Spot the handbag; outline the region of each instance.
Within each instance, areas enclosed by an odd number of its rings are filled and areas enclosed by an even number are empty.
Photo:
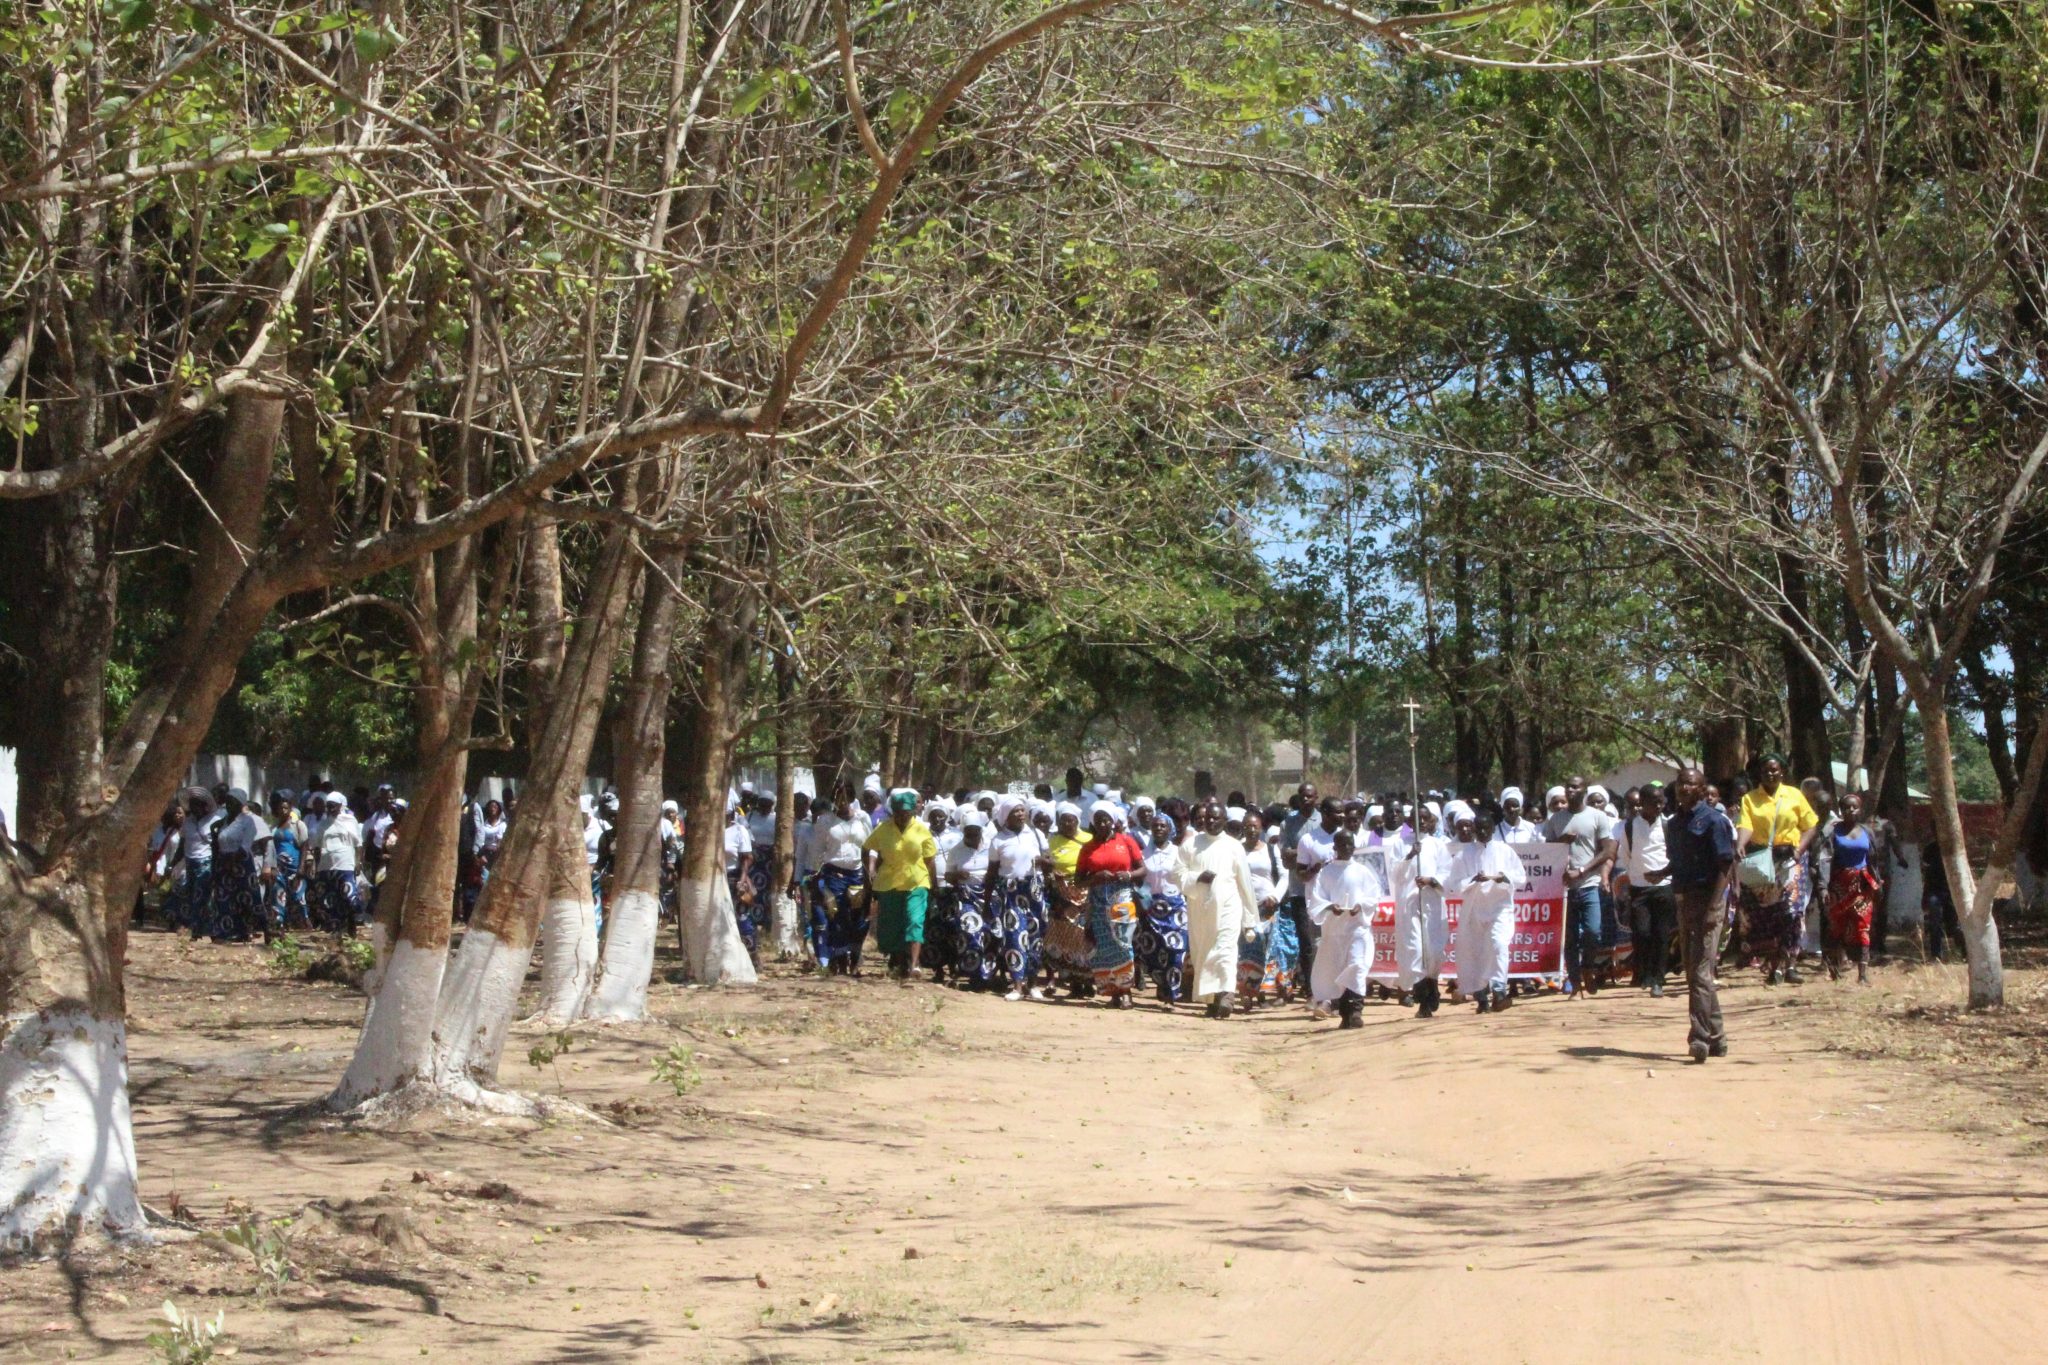
[[[1774,857],[1775,831],[1777,821],[1775,797],[1773,799],[1773,812],[1769,837],[1762,846],[1742,857],[1737,865],[1737,876],[1740,887],[1762,898],[1765,893],[1774,893],[1780,885]]]

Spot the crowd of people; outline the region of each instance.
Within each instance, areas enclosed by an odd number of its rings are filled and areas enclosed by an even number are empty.
[[[1520,994],[1554,987],[1579,1000],[1621,983],[1661,997],[1673,971],[1684,972],[1690,1004],[1690,1049],[1698,1061],[1726,1051],[1714,983],[1722,963],[1756,964],[1767,984],[1800,983],[1805,962],[1863,979],[1886,943],[1886,881],[1913,856],[1888,821],[1872,818],[1858,792],[1837,799],[1816,779],[1794,786],[1774,756],[1745,776],[1711,784],[1694,768],[1619,795],[1573,776],[1531,805],[1522,791],[1324,796],[1311,783],[1263,810],[1236,793],[1185,800],[1130,797],[1071,768],[1060,792],[1045,784],[929,796],[876,778],[792,802],[792,856],[777,868],[775,799],[743,783],[729,798],[722,852],[736,919],[750,952],[804,961],[822,973],[859,976],[871,936],[896,980],[930,979],[1019,1001],[1068,998],[1126,1010],[1142,992],[1215,1018],[1294,1002],[1354,1029],[1370,996],[1383,992],[1429,1018],[1442,1008],[1447,950],[1454,950],[1453,990],[1480,1013],[1508,1009]],[[367,918],[405,828],[406,802],[388,785],[346,793],[318,778],[303,793],[272,791],[264,811],[240,788],[190,788],[165,814],[147,855],[171,922],[197,936],[242,943],[301,927],[347,934]],[[1527,882],[1517,845],[1561,847],[1565,890],[1562,957],[1552,977],[1512,970],[1516,889]],[[511,810],[490,799],[464,808],[453,916],[467,920],[505,842]],[[619,801],[610,791],[583,800],[584,846],[599,916],[608,890]],[[1928,953],[1938,958],[1956,927],[1936,848],[1923,848]],[[677,802],[665,802],[660,817],[662,913],[673,916],[686,832]],[[1394,980],[1374,979],[1373,915],[1392,903]],[[1458,900],[1454,944],[1446,901]]]

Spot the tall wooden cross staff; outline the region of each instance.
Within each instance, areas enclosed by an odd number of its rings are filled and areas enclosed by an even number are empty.
[[[1416,723],[1417,713],[1423,706],[1413,700],[1411,695],[1410,699],[1401,705],[1408,714],[1408,740],[1411,752],[1411,787],[1410,800],[1419,805],[1421,798],[1419,786],[1419,770],[1417,764],[1417,746],[1419,737]]]

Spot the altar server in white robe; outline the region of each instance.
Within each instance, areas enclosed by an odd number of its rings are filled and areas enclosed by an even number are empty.
[[[1258,899],[1253,886],[1247,854],[1242,839],[1226,833],[1224,808],[1212,797],[1201,801],[1190,814],[1197,833],[1180,847],[1181,879],[1187,902],[1189,943],[1188,956],[1193,998],[1206,1001],[1208,1018],[1228,1018],[1233,1008],[1241,933],[1247,924],[1257,924]]]
[[[1400,988],[1417,1002],[1417,1018],[1431,1018],[1441,1004],[1439,974],[1448,937],[1444,885],[1450,874],[1451,847],[1438,833],[1439,806],[1432,802],[1417,809],[1415,838],[1393,868],[1395,884],[1395,954]]]
[[[1319,1014],[1325,1017],[1333,1003],[1345,1029],[1363,1028],[1362,1007],[1373,956],[1371,917],[1388,892],[1374,864],[1353,860],[1354,840],[1350,831],[1339,829],[1332,839],[1334,856],[1319,869],[1306,887],[1306,909],[1319,931],[1319,948],[1312,971],[1311,992]]]
[[[1515,925],[1513,894],[1526,881],[1519,854],[1503,840],[1497,839],[1492,817],[1485,811],[1475,813],[1462,809],[1458,823],[1460,840],[1453,848],[1445,894],[1463,897],[1455,943],[1459,990],[1476,1002],[1478,1013],[1507,1009],[1513,1000],[1507,988],[1507,973]]]

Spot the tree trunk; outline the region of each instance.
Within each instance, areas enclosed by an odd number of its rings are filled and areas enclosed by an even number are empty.
[[[435,1084],[462,1101],[507,1108],[508,1099],[485,1089],[495,1079],[505,1036],[529,965],[542,908],[550,888],[561,830],[578,817],[577,798],[600,717],[619,625],[632,584],[630,535],[616,528],[608,532],[588,584],[585,619],[571,637],[554,691],[535,737],[528,779],[491,877],[449,971],[436,1012],[433,1061]]]
[[[686,568],[686,557],[679,549],[666,552],[646,577],[632,670],[618,724],[620,810],[613,848],[612,886],[599,978],[585,1007],[588,1018],[634,1021],[643,1017],[654,962],[660,905],[662,783],[666,754],[666,720],[671,684],[669,665],[678,605],[674,584]]]
[[[774,659],[777,696],[775,774],[776,819],[770,885],[777,955],[786,961],[802,953],[804,936],[799,927],[793,905],[784,907],[788,889],[795,876],[794,856],[795,822],[793,816],[795,788],[794,747],[799,726],[796,710],[795,663],[785,648],[776,648]]]
[[[108,905],[95,893],[117,879],[90,865],[91,850],[79,850],[42,870],[0,841],[0,1251],[15,1252],[62,1244],[91,1229],[122,1237],[143,1229],[128,1097],[124,1007],[118,950],[107,941]],[[134,861],[134,849],[116,848],[111,856]]]
[[[695,981],[705,985],[751,984],[758,978],[738,927],[723,867],[726,788],[740,705],[739,692],[747,642],[755,612],[737,609],[736,590],[721,585],[714,588],[695,662],[696,687],[684,706],[690,737],[691,769],[685,775],[682,799],[686,816],[684,861],[678,887],[679,934],[687,970]]]
[[[1980,896],[1970,863],[1955,785],[1952,744],[1943,688],[1915,698],[1921,715],[1931,808],[1968,957],[1969,977],[1968,1007],[1974,1010],[1998,1007],[2003,1005],[2002,963],[1997,927],[1988,894]]]
[[[579,808],[573,805],[563,812],[563,822],[554,832],[554,849],[549,865],[547,897],[541,924],[542,954],[541,1001],[537,1017],[549,1024],[564,1024],[579,1017],[590,990],[598,959],[598,936],[587,849],[584,840],[584,821]]]

